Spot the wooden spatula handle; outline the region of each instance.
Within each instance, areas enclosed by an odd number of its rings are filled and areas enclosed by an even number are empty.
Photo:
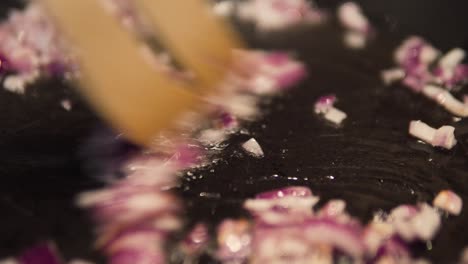
[[[187,110],[195,106],[199,101],[195,95],[187,92],[182,84],[155,72],[145,61],[139,50],[139,44],[109,15],[101,7],[98,0],[41,0],[55,18],[63,31],[77,47],[82,74],[82,90],[93,106],[118,129],[123,132],[125,136],[138,143],[148,145],[157,131],[171,126],[176,119]]]

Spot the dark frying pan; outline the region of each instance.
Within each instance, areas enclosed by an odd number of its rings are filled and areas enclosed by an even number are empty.
[[[247,129],[259,140],[268,158],[257,160],[241,155],[237,143],[245,139],[245,135],[234,135],[219,164],[209,169],[194,172],[198,179],[183,182],[178,190],[185,199],[188,213],[193,222],[203,220],[214,223],[225,217],[246,215],[240,206],[243,199],[261,191],[285,185],[307,185],[325,200],[332,198],[341,198],[348,201],[350,212],[366,222],[377,209],[389,209],[400,204],[431,200],[440,189],[452,188],[468,203],[468,159],[461,144],[452,152],[439,151],[417,143],[406,134],[409,119],[422,119],[437,125],[451,123],[451,116],[432,103],[399,86],[383,87],[377,77],[380,70],[391,66],[391,52],[403,36],[410,34],[422,35],[443,51],[456,46],[468,48],[468,30],[463,29],[468,22],[466,1],[422,0],[405,1],[401,0],[357,0],[379,29],[376,40],[368,49],[358,52],[346,50],[341,46],[339,30],[334,25],[316,29],[294,29],[286,33],[263,36],[254,35],[251,25],[238,25],[252,46],[268,49],[293,49],[309,68],[310,78],[285,96],[264,103],[266,115],[257,122],[247,125]],[[102,124],[78,97],[70,86],[58,80],[48,80],[35,85],[23,97],[0,90],[0,174],[2,178],[0,186],[0,258],[16,254],[22,249],[45,239],[55,240],[66,260],[78,257],[103,261],[92,249],[92,226],[83,212],[73,206],[74,196],[81,191],[99,187],[103,183],[90,175],[101,169],[78,155],[83,152],[94,161],[119,155],[120,150],[106,145],[110,137],[98,136],[102,141],[90,140]],[[460,216],[445,219],[441,232],[431,245],[414,244],[414,252],[437,263],[455,263],[463,246],[468,245],[468,214],[466,208]],[[340,99],[339,104],[350,116],[342,129],[328,126],[318,119],[311,118],[313,101],[319,96],[331,92],[336,93]],[[73,111],[65,112],[58,103],[62,98],[70,98],[74,103]],[[1,14],[10,7],[22,5],[16,1],[3,0],[0,5]],[[468,127],[463,120],[457,127],[459,139],[463,139]],[[325,7],[334,8],[339,1],[324,0],[316,2]],[[219,198],[201,198],[199,192],[219,193]],[[91,141],[91,149],[107,149],[98,155],[88,147]]]

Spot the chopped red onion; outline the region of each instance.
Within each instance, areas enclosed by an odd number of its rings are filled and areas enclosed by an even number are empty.
[[[333,123],[338,125],[342,123],[345,118],[346,120],[347,114],[342,111],[338,109],[333,106],[336,101],[337,100],[335,95],[326,95],[328,96],[323,96],[318,99],[315,104],[315,113],[323,115],[325,119]]]
[[[464,64],[460,64],[451,69],[447,68],[443,68],[439,66],[435,67],[433,71],[434,79],[435,82],[445,87],[450,90],[458,85],[466,83],[468,80],[468,65]]]
[[[370,24],[367,18],[363,14],[361,8],[354,2],[348,2],[341,5],[338,9],[337,14],[338,18],[344,27],[352,31],[365,35],[369,33],[371,29]]]
[[[321,260],[330,259],[333,247],[341,250],[347,254],[354,257],[362,256],[364,249],[364,245],[360,238],[360,228],[350,219],[344,222],[340,222],[334,219],[344,208],[342,201],[332,201],[321,211],[329,214],[322,213],[317,216],[313,214],[312,208],[318,201],[318,197],[314,197],[310,189],[303,187],[287,187],[287,188],[275,190],[259,194],[256,198],[247,200],[244,205],[255,217],[256,224],[254,232],[253,263],[273,263],[280,261],[288,261]],[[331,250],[321,251],[325,245],[329,246]]]
[[[389,217],[389,219],[398,235],[406,241],[411,241],[418,239],[425,241],[431,240],[439,229],[441,221],[440,216],[435,209],[426,204],[418,205],[418,208],[410,206],[400,206],[393,210]]]
[[[233,1],[231,0],[222,0],[224,1],[216,2],[213,7],[213,11],[216,15],[223,16],[230,16],[235,10],[235,6]]]
[[[319,216],[327,218],[337,218],[345,213],[346,203],[345,201],[341,200],[330,200],[325,206],[321,208],[319,212]]]
[[[399,66],[401,66],[405,72],[405,77],[402,83],[416,92],[420,92],[424,87],[433,83],[437,83],[444,86],[445,88],[450,89],[468,81],[468,65],[460,64],[465,56],[465,52],[459,48],[455,48],[439,59],[437,65],[430,71],[430,64],[439,57],[440,52],[430,45],[420,37],[413,36],[405,40],[395,52],[395,59]]]
[[[244,263],[245,260],[249,255],[251,251],[251,244],[252,238],[250,232],[250,225],[248,221],[244,220],[235,220],[227,219],[222,222],[218,228],[217,236],[218,248],[216,253],[216,257],[224,263]]]
[[[82,195],[80,200],[83,207],[87,205],[85,201],[93,199],[99,199],[96,205],[93,206],[94,210],[94,215],[97,220],[102,223],[111,222],[125,224],[132,223],[153,216],[160,215],[168,211],[171,212],[177,211],[179,208],[174,197],[161,193],[148,191],[144,192],[143,188],[135,188],[135,190],[113,190],[112,192],[108,191],[107,193],[92,193]],[[100,198],[96,197],[88,197],[92,195],[97,195],[101,196]]]
[[[387,70],[383,70],[381,73],[381,78],[386,85],[389,85],[397,81],[399,81],[405,78],[405,71],[401,68],[397,68],[399,67],[390,69]]]
[[[233,95],[228,100],[222,101],[218,101],[222,98],[215,98],[214,101],[221,103],[223,108],[228,112],[237,117],[241,119],[246,119],[244,120],[253,119],[258,113],[257,105],[258,101],[258,98],[251,95],[243,94]]]
[[[453,70],[459,65],[464,58],[465,54],[464,50],[463,50],[459,48],[455,48],[446,53],[439,61],[439,66],[444,69],[448,69]]]
[[[436,207],[441,209],[453,215],[459,215],[461,212],[463,204],[462,200],[457,194],[450,190],[443,190],[437,195],[433,201],[433,205]]]
[[[427,85],[423,88],[422,92],[425,96],[431,99],[436,102],[443,107],[448,111],[453,114],[462,117],[468,117],[468,106],[454,97],[452,95],[450,92],[440,87],[433,85]]]
[[[171,156],[168,161],[172,162],[177,168],[181,170],[183,169],[187,169],[197,164],[203,153],[200,147],[196,145],[193,145],[188,143],[186,144],[179,144],[174,151],[174,152]]]
[[[270,94],[290,87],[303,79],[307,74],[303,64],[290,58],[289,54],[282,52],[274,52],[268,53],[258,52],[252,55],[257,57],[255,64],[256,64],[254,72],[246,85],[250,88],[250,90],[258,94]]]
[[[202,143],[206,145],[216,145],[220,143],[225,140],[227,135],[226,134],[224,130],[218,129],[206,129],[202,131],[201,131],[199,135],[198,140]]]
[[[242,144],[242,147],[246,152],[255,157],[260,158],[264,157],[264,153],[261,147],[258,143],[254,138],[252,138]]]
[[[310,189],[306,187],[298,186],[295,186],[291,187],[287,187],[279,189],[261,193],[257,195],[256,196],[257,199],[280,199],[286,197],[312,197],[313,195]]]
[[[127,177],[102,190],[86,193],[80,196],[79,205],[90,209],[98,223],[98,243],[111,261],[123,263],[135,257],[138,263],[164,261],[165,257],[165,245],[168,234],[181,227],[181,222],[178,216],[181,208],[178,200],[171,192],[165,191],[176,185],[177,181],[176,175],[182,170],[200,165],[205,154],[199,142],[186,139],[202,131],[199,138],[206,143],[218,141],[226,136],[225,131],[236,128],[240,121],[252,118],[256,115],[258,110],[257,103],[259,97],[251,87],[244,89],[245,85],[249,80],[249,76],[262,76],[275,81],[275,91],[283,88],[278,85],[291,85],[305,74],[303,65],[291,59],[286,53],[242,52],[243,56],[254,62],[254,69],[245,76],[237,76],[233,73],[235,82],[228,87],[222,87],[230,100],[225,100],[223,96],[212,98],[210,112],[214,118],[215,122],[200,122],[200,126],[193,127],[184,126],[186,133],[183,137],[177,140],[162,137],[155,140],[154,146],[145,152],[128,160],[123,167]],[[220,242],[219,259],[235,259],[242,255],[247,255],[248,249],[235,249],[244,238],[236,241],[233,237],[227,240],[223,238]],[[253,139],[246,142],[243,146],[250,154],[257,156],[263,156],[263,152],[257,142]],[[149,240],[151,245],[143,245],[144,240]],[[187,120],[196,120],[193,116]],[[287,206],[287,201],[281,201]],[[246,229],[245,234],[250,236]]]
[[[34,72],[30,73],[26,73],[14,75],[7,76],[3,82],[3,85],[6,90],[11,92],[20,94],[24,94],[27,86],[37,80],[39,76],[39,72]]]
[[[428,73],[422,72],[421,75],[417,74],[406,75],[402,82],[405,85],[413,91],[416,92],[421,92],[421,91],[429,80],[430,79],[430,75]]]
[[[61,264],[62,262],[57,252],[55,245],[49,242],[50,243],[45,243],[37,245],[27,250],[21,254],[18,258],[18,264],[35,264],[39,263],[44,264]]]
[[[244,206],[245,208],[255,214],[271,211],[281,214],[296,212],[312,212],[311,209],[318,201],[319,197],[313,196],[309,189],[304,187],[289,187],[282,189],[276,190],[260,194],[254,199],[249,199],[245,201]]]
[[[467,79],[466,65],[459,65],[465,56],[465,52],[459,48],[455,48],[450,51],[439,60],[438,65],[433,71],[435,81],[447,87],[447,88],[451,88],[456,85],[463,82]]]
[[[65,99],[61,100],[60,104],[64,110],[65,109],[67,111],[71,111],[72,109],[72,102],[68,99]]]
[[[430,144],[433,146],[442,147],[447,149],[451,149],[455,146],[457,142],[454,135],[454,127],[450,126],[443,126],[438,129],[434,129],[422,121],[418,120],[418,121],[410,121],[409,131],[410,135],[420,139],[425,142]]]
[[[347,47],[354,49],[361,49],[365,47],[367,40],[365,35],[361,33],[352,31],[347,31],[349,32],[345,32],[344,37],[344,42]]]
[[[148,224],[144,225],[134,226],[119,232],[101,245],[102,249],[111,259],[111,263],[135,263],[165,263],[164,259],[165,259],[164,249],[162,245],[166,239],[167,234]],[[135,262],[127,262],[131,257],[135,258]],[[154,261],[152,262],[139,262],[144,260],[145,261]]]
[[[413,36],[405,40],[395,52],[395,60],[398,64],[405,72],[405,76],[402,83],[416,92],[420,92],[427,83],[433,80],[433,76],[429,70],[429,64],[433,62],[438,56],[439,52],[422,39],[423,38]]]
[[[412,73],[414,70],[422,65],[425,66],[429,65],[431,63],[439,56],[440,52],[421,38],[416,36],[412,36],[403,41],[403,43],[399,46],[395,52],[395,61],[407,71],[407,73]]]
[[[246,20],[253,21],[258,29],[264,31],[285,29],[283,28],[300,23],[315,24],[321,23],[325,19],[325,15],[319,10],[314,7],[310,2],[303,0],[250,0],[240,4],[238,12],[239,17]]]
[[[394,227],[390,224],[382,220],[374,220],[364,229],[364,242],[368,251],[372,255],[377,255],[382,246],[394,233]]]
[[[447,85],[452,86],[459,83],[466,83],[468,80],[468,65],[466,64],[459,64],[455,69],[453,77]]]
[[[344,35],[344,41],[345,45],[351,48],[356,49],[360,49],[365,47],[367,40],[371,33],[372,29],[368,20],[363,14],[360,7],[354,2],[347,2],[341,5],[340,5],[337,11],[337,16],[341,24],[345,27],[347,31]]]
[[[284,239],[291,236],[293,237],[297,236],[301,237],[304,243],[310,246],[322,244],[329,245],[342,251],[348,255],[357,258],[363,256],[365,248],[362,240],[361,239],[361,230],[353,225],[343,224],[330,219],[307,219],[301,224],[270,226],[259,226],[255,233],[254,244],[266,242],[271,237],[280,237]],[[254,252],[261,254],[266,254],[264,253],[255,251],[256,245],[254,248]],[[281,252],[276,253],[281,255]]]
[[[207,245],[209,238],[208,230],[205,224],[199,223],[189,232],[189,233],[183,241],[182,240],[181,247],[182,251],[187,255],[192,256],[200,253]]]
[[[434,137],[435,133],[436,130],[421,121],[412,121],[410,122],[409,133],[412,135],[420,139],[425,142],[430,143],[431,143]]]
[[[38,3],[28,4],[25,10],[21,11],[12,11],[7,20],[0,25],[0,53],[5,56],[8,63],[9,70],[16,71],[20,74],[30,74],[34,72],[44,71],[48,71],[50,65],[61,65],[61,69],[68,70],[67,65],[72,65],[72,59],[64,51],[64,43],[51,21],[45,14]]]
[[[218,128],[222,130],[232,130],[238,127],[239,126],[239,122],[237,118],[232,114],[228,112],[224,111],[222,111],[216,115],[216,119],[214,125],[215,128]]]
[[[382,264],[389,263],[389,264],[396,263],[408,263],[417,264],[411,258],[409,251],[406,245],[399,239],[395,237],[392,237],[384,241],[378,250],[374,259],[372,263]]]

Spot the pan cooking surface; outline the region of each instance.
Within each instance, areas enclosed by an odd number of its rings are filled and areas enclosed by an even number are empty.
[[[332,197],[347,200],[349,212],[366,222],[377,209],[387,210],[401,204],[432,200],[440,189],[451,188],[468,202],[467,157],[459,144],[454,151],[440,151],[419,143],[407,135],[409,120],[421,119],[435,126],[452,123],[452,117],[433,103],[398,85],[384,87],[379,80],[379,70],[392,67],[391,54],[403,37],[397,32],[423,34],[437,47],[445,49],[464,44],[467,37],[451,24],[459,24],[457,0],[450,8],[434,0],[434,12],[430,7],[427,13],[428,19],[439,10],[446,23],[427,31],[432,20],[425,26],[420,25],[424,18],[410,20],[410,11],[396,6],[406,1],[387,1],[393,3],[380,5],[369,3],[362,6],[381,23],[399,29],[389,33],[384,29],[379,30],[376,40],[364,51],[350,51],[341,45],[341,31],[334,25],[313,29],[292,29],[285,33],[260,36],[253,33],[249,24],[240,27],[254,47],[295,51],[299,59],[306,63],[309,73],[308,79],[284,95],[262,103],[264,114],[257,122],[245,125],[249,135],[242,134],[234,135],[216,165],[192,172],[193,176],[185,178],[177,191],[184,197],[190,222],[201,220],[216,224],[224,217],[237,217],[247,215],[240,207],[244,199],[262,191],[287,185],[307,185],[325,201]],[[19,250],[44,239],[55,240],[66,259],[80,257],[101,260],[92,250],[92,226],[83,213],[73,206],[74,196],[80,191],[101,186],[81,169],[83,164],[77,157],[79,150],[94,130],[98,121],[79,100],[67,85],[55,81],[38,84],[23,97],[0,91],[0,117],[2,121],[0,158],[0,170],[4,179],[0,187],[0,209],[3,217],[0,223],[0,257],[16,254]],[[445,219],[440,232],[428,251],[428,245],[414,244],[414,252],[438,263],[451,263],[457,260],[462,247],[468,244],[467,228],[468,214],[465,208],[460,216]],[[313,103],[320,95],[335,93],[339,100],[337,106],[348,114],[348,119],[338,129],[313,114]],[[265,159],[256,159],[244,154],[238,144],[254,136],[265,151]],[[77,104],[70,114],[59,107],[59,101],[65,97],[72,98]],[[458,131],[467,130],[463,123],[455,125]],[[200,197],[201,192],[213,194],[212,198]],[[381,10],[391,10],[389,14],[384,15]]]

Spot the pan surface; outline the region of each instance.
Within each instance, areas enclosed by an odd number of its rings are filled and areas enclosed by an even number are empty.
[[[242,201],[258,192],[287,185],[307,185],[325,201],[331,198],[341,198],[347,201],[349,212],[366,222],[378,208],[387,210],[401,204],[432,200],[439,190],[451,188],[468,202],[468,159],[460,145],[453,151],[440,151],[418,143],[407,135],[408,121],[415,119],[425,120],[435,126],[452,123],[452,117],[434,104],[399,85],[384,87],[378,78],[380,70],[390,67],[392,51],[405,36],[411,34],[421,35],[444,51],[457,46],[468,48],[468,31],[462,27],[468,24],[468,19],[463,12],[468,6],[464,1],[421,0],[409,1],[370,1],[358,1],[379,29],[376,39],[364,51],[352,51],[344,48],[341,42],[341,31],[335,24],[317,28],[299,28],[276,34],[262,35],[255,34],[251,25],[239,24],[239,28],[253,48],[291,50],[308,66],[309,78],[285,95],[263,103],[265,116],[246,127],[250,134],[258,140],[265,152],[266,159],[254,159],[242,154],[238,144],[249,138],[241,134],[233,136],[216,166],[193,172],[197,180],[184,180],[178,190],[187,204],[187,214],[192,221],[201,220],[215,223],[226,217],[234,217],[247,214],[241,208]],[[70,86],[58,80],[41,82],[33,87],[23,97],[0,90],[0,168],[2,180],[0,187],[0,258],[16,254],[22,249],[44,239],[55,240],[66,259],[78,257],[102,261],[98,254],[92,250],[92,225],[81,211],[73,206],[74,198],[80,191],[98,187],[102,185],[83,170],[83,161],[77,155],[101,123],[81,101]],[[415,244],[414,253],[438,263],[455,263],[463,246],[468,245],[468,212],[464,209],[460,216],[445,219],[440,233],[431,245]],[[317,97],[334,92],[339,98],[338,106],[350,116],[341,128],[330,126],[313,115],[313,104]],[[75,103],[72,112],[63,111],[58,102],[66,97]],[[1,1],[0,10],[19,5],[14,1]],[[316,1],[322,6],[333,8],[339,1]],[[202,192],[218,194],[218,198],[205,198],[198,196]],[[457,131],[467,130],[463,121],[457,125]]]

